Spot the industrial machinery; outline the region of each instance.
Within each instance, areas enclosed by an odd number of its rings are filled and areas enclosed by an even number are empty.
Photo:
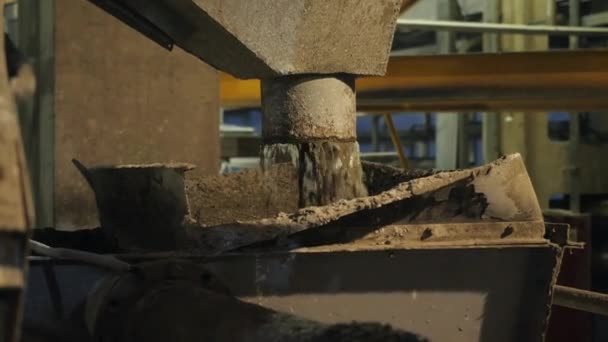
[[[403,337],[413,332],[434,341],[486,341],[541,340],[547,323],[554,284],[564,249],[575,246],[568,241],[567,230],[560,226],[546,228],[530,182],[520,157],[515,155],[477,169],[449,172],[405,172],[373,164],[364,164],[365,184],[372,196],[338,202],[322,207],[305,208],[288,215],[243,222],[237,221],[209,226],[197,221],[181,227],[189,237],[191,244],[172,251],[170,244],[163,252],[143,252],[136,246],[120,245],[132,251],[117,257],[129,264],[127,268],[106,261],[87,266],[77,262],[54,262],[45,258],[33,258],[30,271],[30,293],[35,294],[26,307],[27,326],[73,340],[86,340],[87,333],[108,341],[163,339],[181,334],[194,340],[202,335],[214,340],[296,340],[304,330],[303,341],[315,341],[327,331],[353,321],[390,324],[391,328],[376,324],[346,325],[340,336],[349,336],[345,331],[357,331],[349,340],[374,341],[358,329]],[[101,211],[102,222],[114,222],[101,228],[111,235],[130,218],[118,212]],[[153,226],[147,226],[151,231],[125,230],[115,238],[131,242],[136,235],[151,241],[159,231]],[[134,176],[132,168],[116,167],[112,172],[118,180]],[[131,187],[123,192],[123,199],[137,200],[131,194],[142,193]],[[119,193],[121,189],[109,187],[94,190]],[[44,275],[47,268],[53,269],[54,278]]]
[[[212,225],[191,216],[192,199],[184,189],[183,174],[192,166],[177,164],[78,167],[95,192],[102,224],[100,239],[107,242],[107,252],[102,255],[31,244],[38,256],[31,258],[24,326],[27,340],[96,341],[425,341],[543,341],[563,251],[579,246],[569,241],[567,226],[546,225],[521,156],[512,154],[480,168],[447,172],[399,170],[359,161],[355,130],[355,77],[384,74],[401,0],[328,1],[324,0],[158,0],[92,1],[167,48],[175,44],[221,70],[238,77],[262,79],[263,134],[262,169],[250,179],[237,174],[239,185],[258,183],[261,194],[267,181],[292,185],[288,188],[274,187],[269,196],[291,194],[292,212],[249,220],[240,218],[237,206],[216,208],[233,212]],[[21,186],[19,199],[25,199],[24,177],[9,182]],[[292,170],[282,175],[275,171],[286,165]],[[203,195],[213,199],[220,194],[209,191]],[[244,195],[239,205],[253,205]],[[10,225],[27,228],[27,220]],[[21,165],[17,156],[6,165]]]

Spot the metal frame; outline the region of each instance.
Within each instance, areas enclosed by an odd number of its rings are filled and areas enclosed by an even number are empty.
[[[496,249],[489,246],[436,248],[432,250],[358,244],[340,246],[331,246],[272,253],[249,253],[212,257],[190,257],[192,261],[203,266],[223,282],[238,299],[282,312],[291,312],[303,318],[325,323],[352,321],[372,321],[391,324],[395,328],[410,330],[437,340],[466,341],[477,340],[486,341],[539,340],[548,318],[551,289],[562,253],[559,248],[545,245],[502,246]],[[77,304],[85,300],[95,283],[109,274],[100,270],[74,263],[62,263],[53,265],[61,295],[53,300],[49,295],[42,269],[49,261],[33,261],[29,283],[32,301],[27,303],[25,326],[38,329],[74,329],[75,325],[69,315],[77,309]],[[63,305],[65,312],[61,318],[56,316],[54,305]]]
[[[570,193],[570,210],[576,213],[579,213],[581,209],[581,196],[580,173],[578,163],[578,156],[580,144],[580,115],[577,111],[570,114],[569,137],[568,145],[569,151],[569,161],[568,170],[570,181],[569,191]],[[569,22],[571,26],[581,26],[580,9],[580,0],[569,0]],[[579,46],[579,40],[577,36],[570,36],[570,49],[576,50]]]
[[[26,153],[30,169],[36,210],[36,226],[54,226],[54,169],[55,164],[54,135],[54,88],[55,84],[54,41],[55,0],[19,0],[19,46],[21,50],[33,63],[37,78],[37,90],[33,102],[20,105],[20,116]]]
[[[388,112],[449,110],[486,110],[603,110],[608,108],[608,98],[604,95],[608,85],[608,50],[578,50],[574,51],[556,51],[436,56],[413,56],[391,57],[386,76],[362,78],[357,81],[359,111],[384,113]],[[260,106],[260,85],[258,80],[239,80],[222,73],[220,80],[221,103],[224,108],[255,107]]]

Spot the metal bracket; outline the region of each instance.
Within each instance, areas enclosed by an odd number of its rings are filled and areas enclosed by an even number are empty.
[[[170,51],[173,49],[174,43],[173,39],[165,32],[145,18],[140,15],[122,2],[117,0],[89,0],[89,1],[118,19],[164,48]]]
[[[585,243],[576,241],[572,239],[573,231],[570,225],[566,224],[546,223],[545,226],[545,238],[549,240],[553,243],[558,245],[563,248],[580,249],[585,249]]]

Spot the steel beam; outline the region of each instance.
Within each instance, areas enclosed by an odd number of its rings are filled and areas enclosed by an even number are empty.
[[[399,111],[478,110],[608,110],[608,98],[604,95],[608,85],[608,51],[602,50],[565,51],[483,54],[439,56],[412,56],[392,57],[389,63],[387,76],[358,79],[356,83],[358,94],[358,110],[384,112]],[[260,107],[260,85],[258,81],[241,81],[224,74],[221,78],[221,98],[223,107]]]

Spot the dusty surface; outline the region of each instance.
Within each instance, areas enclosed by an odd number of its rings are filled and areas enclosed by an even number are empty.
[[[271,220],[280,223],[318,223],[325,222],[325,218],[347,206],[355,210],[367,207],[371,203],[369,199],[363,198],[352,201],[340,201],[327,207],[310,207],[298,210],[298,181],[296,170],[289,164],[275,165],[267,175],[261,169],[247,170],[226,175],[198,177],[186,173],[186,190],[193,219],[201,225],[210,226],[239,222],[259,220],[269,224]],[[363,162],[363,182],[369,190],[369,195],[374,196],[391,189],[402,183],[437,173],[427,170],[404,171],[380,164]]]
[[[363,162],[362,165],[364,180],[364,184],[366,185],[369,195],[372,196],[377,195],[394,187],[401,183],[407,182],[417,178],[427,177],[438,173],[438,171],[428,170],[409,170],[405,171],[401,169],[396,168],[377,163]]]
[[[219,69],[241,78],[269,78],[282,75],[303,74],[330,74],[381,75],[385,73],[401,0],[362,0],[340,1],[314,0],[248,0],[245,7],[242,0],[165,0],[154,6],[149,6],[147,1],[130,3],[133,11],[147,13],[147,17],[164,32],[168,33],[179,46]]]
[[[370,190],[370,196],[348,200],[341,200],[326,206],[305,208],[296,210],[296,196],[288,197],[293,192],[297,192],[295,171],[287,164],[273,172],[271,178],[264,177],[260,170],[250,170],[225,176],[203,178],[197,181],[198,186],[194,187],[191,180],[187,181],[187,191],[190,201],[191,210],[200,224],[209,225],[236,223],[270,225],[295,225],[308,227],[327,223],[361,210],[379,208],[399,200],[437,192],[437,203],[458,201],[474,210],[478,217],[483,214],[476,209],[482,200],[474,188],[467,186],[473,183],[489,193],[494,193],[497,214],[502,214],[502,219],[524,219],[528,217],[542,217],[534,197],[528,198],[532,189],[519,156],[514,155],[485,166],[473,169],[448,172],[420,171],[404,171],[374,163],[363,163],[364,183]],[[396,213],[397,217],[411,216],[412,219],[420,221],[420,217],[432,219],[433,215],[441,213],[433,210],[432,203],[424,202],[425,206],[419,211],[408,213],[404,212]],[[523,188],[508,194],[500,193],[515,180],[520,182]],[[522,197],[523,203],[511,211],[501,211],[502,207],[513,207],[513,198]],[[457,186],[457,191],[438,191],[450,185]],[[256,208],[263,208],[264,212],[251,209],[247,210],[247,205]],[[492,180],[500,188],[492,189]],[[255,196],[260,190],[263,196]],[[282,199],[272,200],[275,195]],[[258,219],[255,223],[248,218]],[[276,188],[270,185],[277,183]]]
[[[187,175],[186,184],[186,191],[188,198],[192,217],[200,224],[211,226],[240,221],[256,220],[275,216],[282,212],[295,212],[298,208],[298,188],[296,170],[289,164],[275,166],[266,175],[260,170],[248,170],[227,175],[202,177]]]
[[[226,175],[201,177],[186,173],[186,191],[192,216],[199,224],[209,226],[219,225],[243,221],[248,221],[272,218],[282,213],[281,217],[286,217],[288,213],[298,212],[298,181],[296,170],[289,164],[276,165],[265,175],[261,169],[247,170]],[[397,184],[434,173],[426,170],[404,171],[380,164],[363,162],[362,165],[364,174],[363,178],[364,184],[368,187],[370,195],[375,195],[392,188]],[[315,212],[319,209],[312,208],[302,210],[302,212]]]
[[[353,76],[291,76],[262,81],[263,138],[265,143],[309,142],[323,139],[334,141],[345,141],[352,142],[356,141],[356,107],[355,80]]]

